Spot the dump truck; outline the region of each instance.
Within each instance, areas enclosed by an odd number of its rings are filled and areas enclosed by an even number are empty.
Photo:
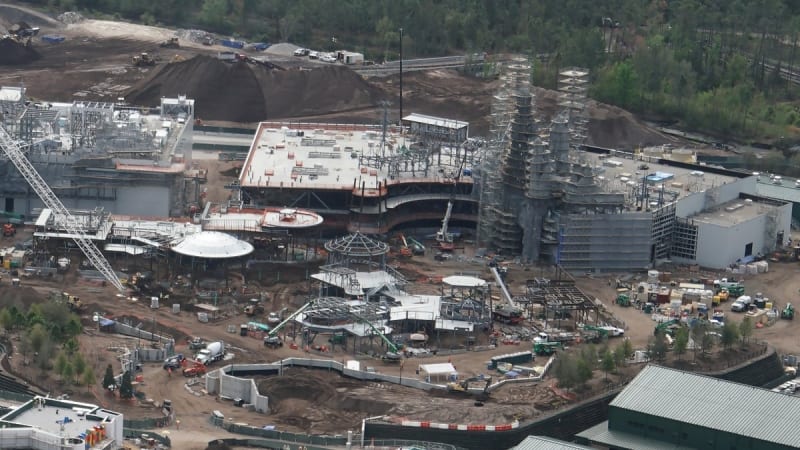
[[[225,347],[224,342],[220,341],[216,341],[209,344],[203,349],[199,351],[194,359],[207,366],[215,362],[223,359],[225,355]]]
[[[133,65],[137,67],[142,67],[155,66],[157,61],[146,52],[142,52],[141,54],[133,57]]]
[[[560,350],[564,349],[560,342],[535,342],[533,345],[533,350],[535,354],[539,355],[548,356],[553,354]]]
[[[163,48],[180,48],[180,46],[179,41],[177,37],[173,37],[161,42],[159,45]]]

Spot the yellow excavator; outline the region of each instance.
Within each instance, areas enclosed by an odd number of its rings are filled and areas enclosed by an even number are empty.
[[[447,390],[452,393],[475,395],[477,400],[484,401],[489,398],[488,389],[492,381],[492,377],[477,376],[454,382],[447,383]],[[472,383],[478,383],[478,388],[471,388]],[[480,389],[480,383],[484,383],[482,390],[479,391],[475,389]]]

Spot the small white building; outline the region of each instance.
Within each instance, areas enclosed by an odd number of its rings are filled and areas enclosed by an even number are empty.
[[[92,404],[61,400],[37,396],[8,413],[0,418],[0,449],[22,449],[45,450],[55,449],[68,450],[101,449],[117,449],[123,447],[123,415]]]

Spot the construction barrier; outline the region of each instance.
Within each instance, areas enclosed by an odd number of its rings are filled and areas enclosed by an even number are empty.
[[[429,428],[447,430],[472,431],[479,431],[483,432],[488,431],[496,431],[500,432],[505,431],[509,431],[520,427],[518,420],[509,424],[492,425],[480,424],[453,424],[437,423],[426,421],[418,421],[400,420],[399,423],[401,426],[408,427]]]

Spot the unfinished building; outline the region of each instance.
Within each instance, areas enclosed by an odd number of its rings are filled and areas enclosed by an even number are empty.
[[[259,125],[236,187],[240,202],[251,207],[271,206],[310,209],[323,216],[325,229],[373,234],[385,233],[403,223],[440,223],[452,200],[452,220],[473,222],[477,219],[478,197],[474,187],[472,168],[478,164],[480,154],[477,142],[467,139],[467,123],[411,114],[405,121],[414,132],[404,133],[404,128],[389,126],[264,122]]]
[[[27,98],[24,87],[0,87],[0,122],[13,138],[18,141],[35,168],[67,207],[73,209],[93,209],[100,206],[111,213],[153,216],[184,216],[188,205],[199,200],[198,185],[203,180],[185,174],[191,163],[194,101],[183,97],[173,99],[163,98],[159,108],[144,109],[117,103],[94,102],[50,103],[34,102]],[[22,219],[31,218],[44,206],[10,161],[0,160],[0,195],[5,213]]]
[[[587,71],[575,67],[560,72],[560,105],[563,109],[545,126],[537,120],[530,84],[531,66],[522,59],[511,65],[493,102],[493,127],[477,177],[480,189],[479,243],[491,251],[527,262],[542,262],[558,265],[570,271],[600,271],[643,270],[663,261],[672,260],[720,268],[770,251],[781,244],[789,232],[790,206],[756,196],[754,178],[748,174],[694,165],[641,154],[626,153],[584,145],[587,121],[584,115]],[[715,225],[725,228],[724,233],[698,233],[698,223],[710,231],[713,211],[740,205],[757,207],[731,215],[731,219]],[[744,243],[734,251],[712,252],[721,235]],[[694,243],[701,235],[706,236],[708,245]]]

